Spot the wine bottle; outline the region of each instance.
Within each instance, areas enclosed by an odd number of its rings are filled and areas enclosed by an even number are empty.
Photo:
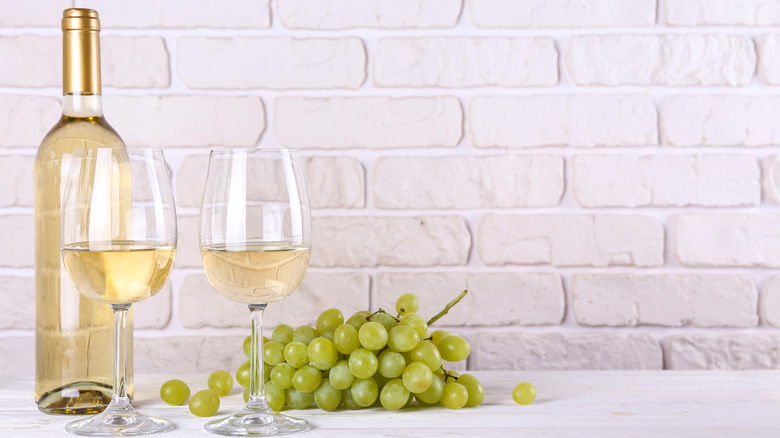
[[[69,279],[62,263],[60,247],[60,208],[62,192],[74,148],[125,148],[124,142],[104,118],[102,112],[99,39],[100,24],[97,11],[87,9],[73,8],[64,10],[62,22],[63,40],[63,115],[45,137],[37,152],[34,168],[35,218],[36,357],[35,399],[40,411],[51,414],[85,414],[101,412],[109,403],[112,394],[113,336],[112,310],[109,304],[97,302],[81,295]],[[128,318],[127,342],[128,366],[128,392],[132,394],[132,319]]]

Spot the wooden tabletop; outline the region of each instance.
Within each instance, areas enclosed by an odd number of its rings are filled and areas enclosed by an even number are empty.
[[[284,411],[289,415],[307,419],[314,429],[296,436],[307,437],[546,437],[780,437],[780,371],[747,371],[737,372],[715,371],[519,371],[515,372],[474,372],[485,384],[485,402],[481,406],[453,411],[442,407],[410,407],[393,413],[377,407],[358,411],[342,410],[327,412],[315,408]],[[50,437],[71,436],[64,431],[65,423],[81,417],[52,416],[39,413],[33,401],[33,378],[3,376],[0,380],[0,437]],[[203,423],[216,417],[205,419],[190,414],[186,406],[168,407],[158,398],[159,387],[166,380],[183,376],[137,375],[135,406],[144,413],[169,419],[176,424],[176,430],[160,435],[166,438],[212,436],[203,429]],[[512,387],[522,381],[529,381],[537,387],[538,397],[533,404],[525,406],[516,405],[511,398]],[[218,415],[225,416],[238,410],[243,404],[240,390],[235,387],[231,395],[223,398]],[[194,392],[206,387],[206,374],[183,377]]]

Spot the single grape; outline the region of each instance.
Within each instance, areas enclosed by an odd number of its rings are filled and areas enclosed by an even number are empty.
[[[357,330],[364,324],[368,321],[368,317],[372,314],[367,311],[358,311],[349,318],[345,323],[351,325]]]
[[[409,326],[403,325],[398,325],[391,329],[388,336],[387,345],[392,349],[399,352],[405,352],[410,351],[418,345],[420,338],[416,330]]]
[[[383,325],[377,322],[368,322],[359,328],[359,339],[360,343],[364,348],[375,351],[379,351],[386,346],[388,338],[388,332]]]
[[[438,403],[441,399],[442,394],[444,385],[444,380],[440,377],[438,375],[434,374],[432,378],[432,382],[430,387],[426,390],[420,393],[415,394],[415,398],[420,402],[428,405],[432,405]]]
[[[379,323],[383,325],[388,332],[399,323],[392,315],[382,312],[381,312],[371,316],[370,321]]]
[[[318,317],[316,321],[316,330],[320,333],[324,335],[325,330],[328,328],[335,328],[344,323],[343,315],[339,309],[332,308],[322,312]]]
[[[312,340],[308,346],[308,355],[313,366],[321,370],[328,370],[338,361],[339,355],[333,342],[327,338],[322,337]]]
[[[342,391],[342,404],[348,409],[353,410],[357,410],[365,408],[358,404],[353,398],[351,393],[351,389],[346,389]]]
[[[342,391],[333,388],[327,380],[323,380],[320,386],[314,391],[314,400],[318,407],[326,411],[333,411],[341,404],[342,398]]]
[[[297,370],[294,374],[292,381],[293,387],[300,392],[313,392],[320,384],[322,380],[322,372],[318,369],[310,365],[305,365],[305,366]]]
[[[246,361],[239,367],[235,375],[237,381],[241,386],[246,388],[249,387],[250,377],[250,365],[251,367],[250,361]]]
[[[329,371],[329,375],[328,380],[332,387],[339,390],[344,390],[350,387],[356,377],[350,372],[348,362],[345,360],[340,360]]]
[[[455,335],[449,335],[441,339],[438,345],[438,349],[442,358],[443,359],[452,362],[457,362],[467,358],[470,353],[471,349],[469,342],[461,336]]]
[[[439,343],[441,339],[445,337],[450,335],[450,333],[444,330],[439,329],[432,332],[430,336],[432,344],[438,348]]]
[[[278,388],[273,382],[269,382],[264,385],[264,394],[266,401],[271,409],[278,412],[282,409],[286,401],[286,392],[282,389]],[[248,389],[247,392],[247,400],[244,402],[248,401]]]
[[[278,389],[283,390],[292,386],[292,380],[295,373],[296,369],[288,363],[284,362],[276,365],[272,368],[270,375],[270,380]]]
[[[362,407],[367,407],[374,403],[378,396],[378,386],[375,380],[370,377],[366,379],[357,379],[352,385],[350,389],[353,400]]]
[[[437,348],[429,341],[422,341],[413,349],[409,353],[411,360],[415,362],[420,362],[426,364],[432,372],[440,369],[442,364],[442,358]]]
[[[378,360],[374,352],[364,348],[360,348],[351,354],[348,361],[350,372],[359,379],[365,379],[369,378],[375,374],[378,368]]]
[[[209,377],[207,382],[209,389],[213,390],[217,395],[221,396],[225,396],[229,394],[233,387],[233,379],[230,373],[224,370],[219,370],[213,372]]]
[[[243,350],[247,358],[250,358],[251,352],[251,335],[245,338],[243,342]]]
[[[308,353],[308,348],[306,344],[297,341],[293,341],[284,346],[284,358],[287,363],[296,369],[308,364],[310,360]]]
[[[172,379],[163,384],[160,390],[160,396],[163,401],[170,405],[178,406],[184,403],[189,399],[190,393],[190,389],[183,381],[176,379]]]
[[[314,339],[320,336],[320,335],[315,328],[308,326],[300,326],[294,330],[292,339],[293,341],[302,343],[308,346],[309,343]]]
[[[484,399],[484,389],[482,383],[477,378],[470,374],[463,374],[458,377],[457,382],[465,387],[468,393],[468,398],[465,407],[471,407],[478,406]]]
[[[396,410],[405,406],[409,399],[410,393],[405,387],[401,379],[396,378],[389,381],[383,386],[380,395],[380,402],[383,407],[389,410]]]
[[[249,399],[249,388],[245,388],[243,392],[243,397],[244,403],[247,403]]]
[[[271,340],[280,342],[285,345],[292,341],[294,331],[292,327],[286,324],[280,324],[274,329],[272,333]]]
[[[522,382],[515,386],[512,393],[513,400],[517,403],[521,405],[526,405],[530,404],[535,400],[536,396],[536,389],[531,383],[527,382]]]
[[[284,351],[285,345],[278,341],[270,341],[264,345],[264,362],[271,366],[275,365],[284,361]]]
[[[332,327],[327,327],[322,333],[321,337],[333,341],[334,339],[335,331],[337,327],[336,328]]]
[[[314,401],[314,396],[313,392],[301,392],[291,387],[286,390],[286,398],[287,404],[290,408],[295,409],[304,409],[310,406]]]
[[[404,325],[409,326],[415,329],[420,337],[424,337],[427,333],[428,326],[426,321],[423,317],[418,314],[414,312],[410,312],[403,315],[398,323],[400,325]]]
[[[441,401],[442,405],[450,409],[459,409],[465,405],[468,399],[468,391],[463,385],[453,382],[445,383],[442,393]]]
[[[353,326],[347,323],[345,323],[336,328],[334,332],[333,342],[338,352],[343,354],[348,355],[360,347],[360,343],[357,329]]]
[[[406,366],[406,361],[402,354],[396,351],[385,349],[378,357],[378,373],[383,377],[391,379],[401,376]]]
[[[397,312],[401,315],[408,313],[417,313],[419,306],[419,301],[416,295],[411,293],[405,293],[399,297],[396,301],[395,306]]]
[[[433,375],[430,369],[425,364],[418,362],[411,362],[405,369],[402,375],[402,379],[405,387],[412,393],[420,393],[425,391],[430,388],[433,379]]]
[[[189,410],[195,415],[201,417],[207,417],[215,414],[219,408],[220,404],[219,396],[213,391],[209,389],[198,391],[193,395],[189,402]]]

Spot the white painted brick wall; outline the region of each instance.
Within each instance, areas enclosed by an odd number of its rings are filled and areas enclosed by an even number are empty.
[[[629,2],[621,0],[605,0],[594,2],[579,0],[562,2],[545,0],[475,0],[469,2],[471,19],[477,27],[496,28],[546,28],[569,27],[577,28],[651,26],[655,23],[656,13],[656,4],[654,0],[636,0]]]
[[[740,333],[721,335],[699,333],[669,336],[667,348],[667,364],[670,369],[681,370],[696,370],[705,369],[728,370],[755,369],[770,369],[780,367],[780,359],[777,353],[780,348],[780,337],[774,334],[765,333],[757,334],[746,334]]]
[[[325,29],[329,30],[359,28],[399,29],[408,28],[452,28],[460,15],[462,0],[331,0],[326,3],[318,0],[277,0],[276,5],[276,12],[285,27],[293,29]]]
[[[679,26],[755,25],[767,26],[780,24],[780,6],[775,0],[740,0],[739,2],[725,1],[691,0],[675,0],[664,3],[665,9],[665,22],[670,25]]]

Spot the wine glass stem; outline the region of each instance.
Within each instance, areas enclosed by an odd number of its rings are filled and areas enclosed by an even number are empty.
[[[115,329],[114,350],[113,396],[107,410],[116,410],[124,408],[130,405],[130,401],[127,392],[126,384],[127,380],[126,332],[126,323],[127,313],[132,304],[122,304],[120,305],[113,305]]]
[[[250,374],[249,399],[246,406],[250,409],[263,410],[268,410],[268,406],[264,394],[264,362],[262,326],[262,316],[267,304],[250,304],[249,306],[252,324],[251,339]]]

